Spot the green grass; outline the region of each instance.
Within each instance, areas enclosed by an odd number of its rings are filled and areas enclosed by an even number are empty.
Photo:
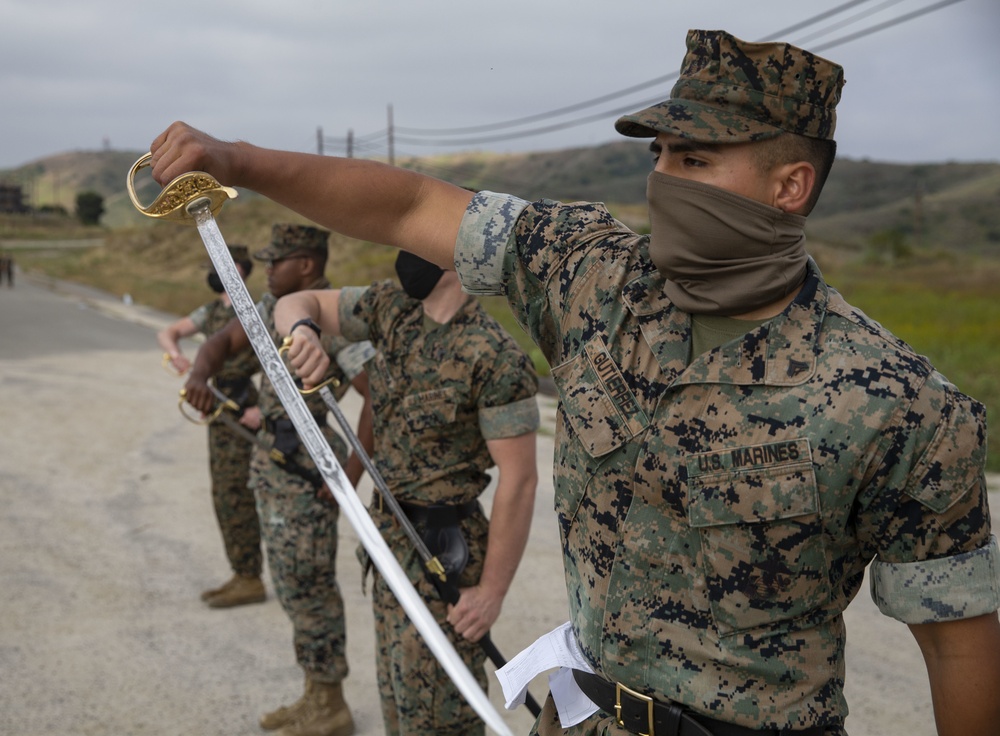
[[[826,278],[851,302],[912,346],[964,392],[986,404],[990,426],[998,427],[1000,420],[1000,259],[953,253],[936,255],[923,252],[903,264],[888,265],[849,255],[820,259]],[[52,277],[83,283],[119,296],[129,292],[137,302],[173,314],[184,314],[205,301],[208,292],[204,282],[206,255],[193,229],[163,224],[152,228],[106,232],[105,246],[55,251],[20,249],[14,254],[21,269],[40,271]],[[393,275],[394,250],[334,236],[327,274],[334,286],[364,284]],[[254,250],[267,243],[270,222],[284,220],[286,212],[269,211],[262,217],[249,207],[242,214],[237,207],[226,226],[234,242],[245,242]],[[549,375],[549,368],[541,354],[514,319],[502,297],[486,297],[482,303],[530,355],[540,375]],[[1000,431],[991,437],[988,470],[1000,473]],[[250,280],[250,290],[255,296],[263,292],[264,271],[257,267]],[[48,234],[54,240],[80,235],[63,231]]]
[[[856,264],[825,272],[827,279],[853,304],[901,338],[919,353],[927,356],[935,367],[963,392],[986,404],[989,427],[997,427],[1000,419],[1000,313],[1000,263],[990,260],[948,257],[928,262],[899,265],[893,267]],[[993,431],[989,440],[988,470],[1000,473],[1000,433]]]

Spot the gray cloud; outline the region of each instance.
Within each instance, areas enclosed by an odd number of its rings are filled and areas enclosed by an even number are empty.
[[[750,3],[709,0],[652,3],[635,0],[507,0],[503,4],[450,0],[372,0],[352,3],[315,0],[127,3],[118,0],[66,1],[0,0],[0,168],[16,166],[60,151],[100,149],[106,138],[115,149],[143,149],[169,122],[180,118],[221,137],[294,150],[315,150],[318,125],[331,140],[330,152],[352,129],[358,138],[385,129],[390,102],[397,127],[438,128],[481,125],[541,113],[604,95],[674,71],[680,63],[687,28],[724,28],[745,39],[759,39],[838,4],[766,0]],[[918,19],[820,53],[845,65],[847,80],[837,133],[842,155],[893,161],[1000,160],[996,129],[1000,114],[1000,54],[995,39],[1000,27],[1000,7],[995,0],[965,0]],[[527,138],[467,147],[494,151],[545,150],[597,144],[616,139],[610,112],[599,121]],[[811,49],[858,29],[930,5],[933,0],[905,0],[861,6],[889,6],[866,20],[803,44]],[[667,95],[667,84],[579,113],[589,115]],[[398,155],[458,150],[398,144]],[[797,43],[813,34],[810,27],[782,39]]]

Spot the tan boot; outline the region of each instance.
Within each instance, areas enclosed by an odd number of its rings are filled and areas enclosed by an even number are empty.
[[[308,673],[306,673],[303,693],[297,701],[287,706],[282,706],[274,711],[262,715],[259,720],[260,727],[265,730],[274,730],[293,723],[304,711],[309,701],[313,686]]]
[[[209,598],[210,598],[221,593],[231,585],[236,576],[235,575],[220,586],[203,591],[200,596],[201,600],[207,602]]]
[[[354,732],[354,724],[350,711],[343,698],[342,687],[340,683],[335,684],[314,682],[308,702],[300,717],[280,731],[280,736],[351,736]]]
[[[260,576],[249,577],[235,574],[232,579],[220,589],[218,593],[208,597],[206,601],[209,606],[215,608],[225,608],[266,601],[266,591]]]

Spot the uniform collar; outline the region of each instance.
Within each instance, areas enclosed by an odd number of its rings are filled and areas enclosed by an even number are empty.
[[[690,365],[686,365],[691,339],[691,317],[671,303],[662,289],[662,276],[653,268],[626,284],[622,292],[623,301],[639,322],[642,332],[660,367],[665,381],[670,384],[713,383],[752,385],[794,386],[804,383],[811,378],[816,368],[818,338],[830,296],[816,264],[810,257],[804,286],[793,302],[779,315],[745,335],[696,358]]]

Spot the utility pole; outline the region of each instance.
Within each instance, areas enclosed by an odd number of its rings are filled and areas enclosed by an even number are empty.
[[[388,161],[389,165],[394,165],[394,137],[393,114],[393,109],[391,103],[388,106]]]
[[[346,158],[353,158],[353,129],[349,129],[347,134],[346,151]]]
[[[321,126],[317,126],[317,153],[322,156],[324,154],[323,135],[323,131]]]

